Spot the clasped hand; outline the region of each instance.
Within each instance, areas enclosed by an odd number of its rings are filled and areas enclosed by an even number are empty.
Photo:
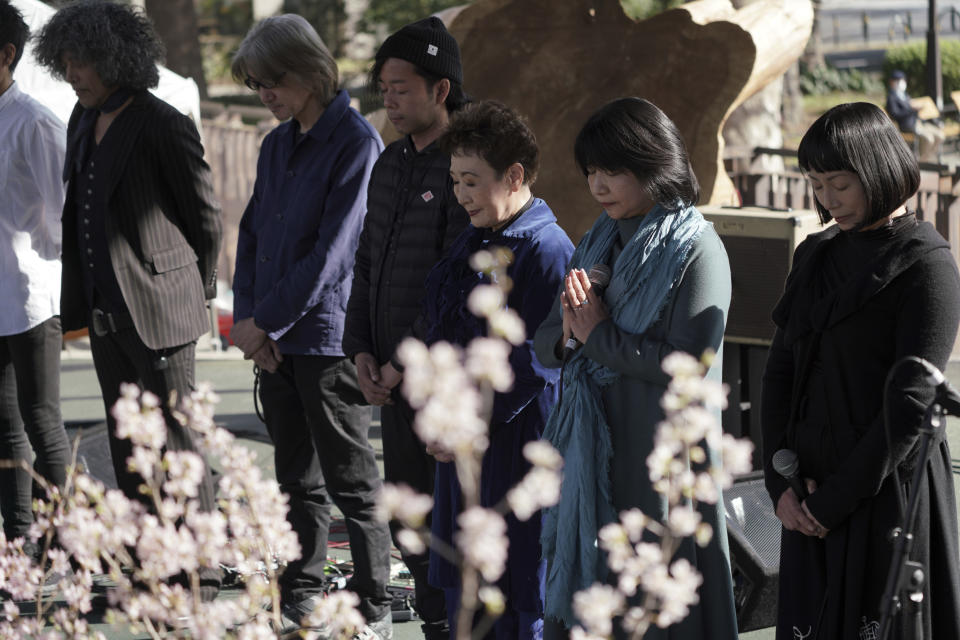
[[[563,323],[563,340],[564,344],[573,335],[581,344],[585,344],[590,334],[597,325],[609,317],[608,311],[602,299],[593,288],[586,271],[582,269],[573,269],[565,276],[564,287],[561,293],[561,300]]]
[[[265,331],[255,325],[254,319],[250,317],[236,322],[231,329],[230,336],[234,343],[244,354],[244,359],[253,360],[260,368],[274,374],[283,358],[276,342],[268,337]]]
[[[788,488],[781,495],[777,503],[776,514],[786,529],[799,532],[807,536],[825,538],[830,531],[818,522],[809,510],[805,502],[800,502],[792,488]],[[806,479],[807,490],[810,495],[817,490],[817,483],[811,479]]]
[[[391,390],[398,385],[402,378],[402,374],[398,371],[388,362],[381,367],[371,353],[358,353],[355,358],[358,375],[358,383],[366,401],[371,405],[380,406],[393,403],[391,397]]]

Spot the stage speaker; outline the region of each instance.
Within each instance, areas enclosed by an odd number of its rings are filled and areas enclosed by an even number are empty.
[[[741,633],[775,625],[778,597],[781,524],[775,515],[773,505],[765,488],[761,471],[739,477],[733,486],[723,492],[723,497],[734,587],[734,595],[738,627]]]
[[[94,478],[102,482],[107,489],[117,489],[118,485],[114,471],[109,446],[109,441],[106,422],[101,421],[90,421],[86,422],[66,422],[65,427],[69,441],[72,447],[78,437],[79,441],[77,452],[77,460],[81,469]]]
[[[783,291],[785,281],[791,267],[795,248],[806,236],[823,228],[816,212],[809,210],[781,211],[752,207],[734,208],[704,206],[699,208],[707,220],[713,223],[725,246],[730,261],[732,281],[732,296],[725,334],[726,340],[748,344],[770,345],[775,327],[770,316]]]

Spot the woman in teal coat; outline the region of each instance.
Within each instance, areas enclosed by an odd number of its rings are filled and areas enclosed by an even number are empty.
[[[660,402],[670,378],[661,369],[662,359],[677,349],[699,357],[709,348],[718,353],[706,377],[719,381],[722,367],[722,340],[731,291],[730,268],[724,248],[713,228],[694,207],[700,192],[678,130],[662,111],[646,100],[624,97],[601,108],[588,121],[577,137],[574,156],[603,212],[578,246],[565,282],[549,316],[537,331],[534,344],[538,359],[546,366],[564,367],[562,401],[549,420],[543,436],[564,454],[565,472],[560,504],[545,513],[542,542],[549,568],[545,588],[546,638],[562,636],[575,621],[570,605],[573,593],[607,577],[604,558],[595,545],[598,530],[632,507],[661,520],[668,516],[668,504],[653,488],[646,464],[658,423],[665,418]],[[665,629],[651,628],[645,638],[736,639],[737,631],[722,505],[700,505],[703,520],[713,527],[714,537],[705,549],[686,539],[679,552],[701,572],[705,581],[699,590],[699,603],[683,621]],[[611,282],[601,294],[591,287],[586,271],[599,263],[611,267]],[[581,345],[564,364],[564,346],[572,335]]]

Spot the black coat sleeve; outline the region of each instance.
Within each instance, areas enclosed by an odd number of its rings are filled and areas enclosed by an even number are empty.
[[[762,378],[761,405],[761,446],[766,488],[775,506],[781,495],[789,485],[772,467],[773,453],[787,445],[785,439],[792,404],[795,369],[795,364],[792,350],[785,346],[782,330],[778,328],[775,333]]]
[[[926,408],[933,400],[934,391],[924,379],[923,371],[918,365],[903,366],[887,390],[878,389],[877,393],[887,392],[889,401],[891,446],[887,446],[882,413],[875,418],[850,453],[837,468],[806,501],[807,507],[822,525],[830,529],[839,524],[865,500],[875,496],[880,490],[881,485],[894,469],[916,454],[915,448]],[[960,319],[960,277],[949,251],[942,249],[933,252],[901,275],[909,279],[898,308],[896,323],[895,364],[908,355],[925,359],[941,370],[946,366],[955,340]]]

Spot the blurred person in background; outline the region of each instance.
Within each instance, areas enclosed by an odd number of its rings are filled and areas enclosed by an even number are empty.
[[[898,125],[901,131],[915,134],[919,140],[919,160],[933,162],[937,160],[945,137],[941,123],[934,120],[924,120],[920,118],[919,111],[912,105],[910,95],[906,92],[907,84],[906,74],[900,70],[894,70],[888,82],[888,92],[886,102],[886,110]]]

